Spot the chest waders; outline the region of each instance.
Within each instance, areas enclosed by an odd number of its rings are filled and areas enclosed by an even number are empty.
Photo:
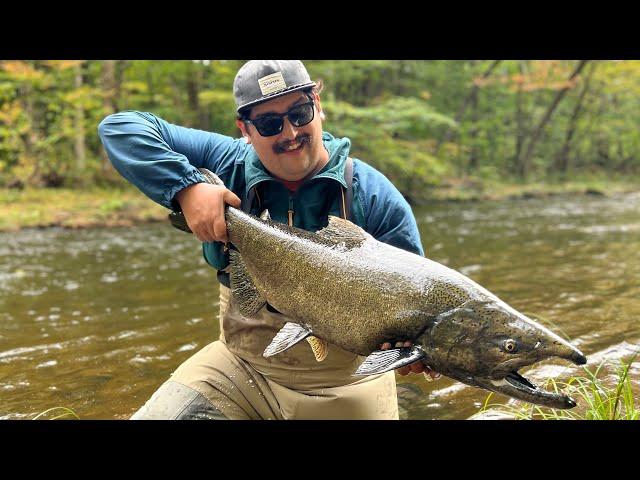
[[[174,418],[279,419],[399,419],[394,371],[362,378],[352,376],[364,358],[331,344],[327,346],[325,359],[318,362],[309,343],[303,342],[274,357],[264,358],[262,352],[288,319],[273,309],[264,308],[251,318],[242,317],[228,287],[226,272],[220,270],[220,340],[209,344],[182,364],[157,393],[164,388],[168,390],[186,389],[195,399],[185,406],[180,416]],[[346,188],[341,187],[340,209],[342,218],[351,219],[353,163],[348,157],[345,168]],[[250,213],[254,202],[262,209],[259,193],[254,186],[242,202],[244,212]],[[207,404],[210,412],[208,417],[198,413],[203,403]],[[170,396],[164,393],[156,403],[162,405]],[[293,224],[294,213],[291,209],[288,213],[289,225]],[[192,415],[188,409],[198,409]]]

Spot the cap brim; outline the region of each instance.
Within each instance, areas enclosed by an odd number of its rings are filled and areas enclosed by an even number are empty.
[[[237,107],[237,113],[240,113],[240,111],[257,105],[288,94],[301,90],[316,86],[316,82],[310,82],[308,83],[295,85],[279,91],[269,95],[264,96],[261,98]]]

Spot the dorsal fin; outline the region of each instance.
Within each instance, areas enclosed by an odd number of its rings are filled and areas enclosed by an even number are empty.
[[[335,216],[329,215],[328,218],[328,226],[318,231],[316,234],[334,244],[343,243],[348,247],[355,247],[360,245],[371,236],[363,230],[363,229],[351,222]]]
[[[267,208],[260,214],[259,218],[266,221],[271,220],[270,214]]]

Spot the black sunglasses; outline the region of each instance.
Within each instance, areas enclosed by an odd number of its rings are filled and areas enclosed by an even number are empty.
[[[311,101],[301,104],[295,106],[286,112],[281,114],[270,113],[259,116],[252,120],[244,118],[244,122],[253,124],[256,128],[259,134],[264,137],[274,136],[282,132],[284,124],[284,118],[287,117],[292,125],[296,127],[301,127],[310,123],[314,118],[315,109],[313,99]]]

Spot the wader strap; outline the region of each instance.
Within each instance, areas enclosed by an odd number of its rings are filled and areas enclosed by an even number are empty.
[[[251,213],[251,209],[253,205],[254,200],[257,196],[258,200],[260,206],[261,203],[260,198],[257,192],[257,186],[255,186],[249,190],[242,204],[242,208],[243,212],[249,214]]]
[[[353,161],[351,157],[348,157],[345,166],[344,176],[347,187],[346,189],[342,188],[341,191],[341,203],[340,208],[342,217],[347,220],[352,220],[351,215],[351,211],[353,195]]]

